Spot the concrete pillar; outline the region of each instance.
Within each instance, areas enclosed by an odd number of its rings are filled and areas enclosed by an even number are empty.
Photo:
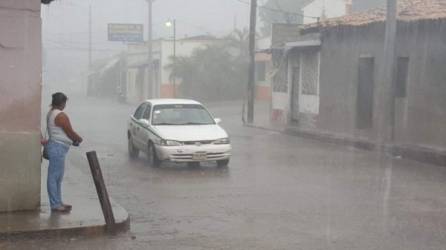
[[[38,209],[40,205],[40,191],[41,173],[40,145],[39,140],[40,136],[41,92],[41,33],[40,0],[0,0],[0,7],[0,212]]]

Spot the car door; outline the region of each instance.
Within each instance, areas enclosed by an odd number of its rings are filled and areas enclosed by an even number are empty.
[[[148,103],[148,104],[145,109],[145,110],[141,119],[147,121],[149,125],[147,127],[147,124],[139,124],[141,125],[141,129],[138,132],[138,136],[141,141],[141,149],[143,150],[148,149],[148,143],[151,137],[151,131],[150,127],[151,121],[151,117],[152,107],[150,103]]]
[[[148,105],[148,103],[142,103],[137,109],[131,119],[130,126],[130,131],[132,138],[134,146],[135,146],[139,149],[143,149],[143,145],[141,135],[141,130],[144,130],[142,125],[141,124],[141,120],[146,109]]]

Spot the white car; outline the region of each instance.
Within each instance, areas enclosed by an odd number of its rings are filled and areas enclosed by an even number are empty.
[[[192,100],[170,99],[155,99],[145,101],[139,106],[131,117],[128,123],[128,149],[130,158],[136,158],[140,151],[146,152],[151,165],[155,167],[159,166],[163,161],[195,163],[210,161],[216,161],[219,167],[227,166],[231,156],[231,147],[228,135],[224,129],[219,125],[221,119],[214,119],[205,107],[198,102]]]

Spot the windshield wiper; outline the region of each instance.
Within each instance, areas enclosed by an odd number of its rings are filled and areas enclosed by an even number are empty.
[[[179,124],[165,123],[157,123],[152,125],[155,125],[153,126],[167,125],[177,125]]]
[[[189,122],[185,123],[159,123],[153,124],[151,125],[157,126],[170,125],[174,126],[191,125],[212,125],[212,123],[204,123],[192,122]]]
[[[189,122],[181,124],[182,125],[210,125],[213,123],[204,123],[192,122]]]

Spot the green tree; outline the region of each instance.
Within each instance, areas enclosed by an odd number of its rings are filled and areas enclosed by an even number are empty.
[[[230,48],[227,42],[222,45],[210,45],[204,48],[196,49],[190,57],[177,57],[175,61],[166,67],[172,71],[171,77],[175,77],[181,80],[180,89],[180,96],[187,98],[191,98],[203,101],[214,100],[223,100],[238,99],[243,96],[247,79],[246,75],[247,69],[247,63],[241,59],[241,57],[230,52]]]
[[[239,57],[242,59],[248,60],[249,52],[249,33],[248,29],[244,28],[243,30],[236,29],[231,33],[224,38],[226,42],[226,46],[231,49],[235,50]]]
[[[271,35],[271,30],[272,24],[276,23],[299,24],[303,24],[303,15],[302,8],[312,0],[266,0],[262,8],[260,8],[259,15],[260,19],[263,23],[263,27],[261,29],[262,35]]]

